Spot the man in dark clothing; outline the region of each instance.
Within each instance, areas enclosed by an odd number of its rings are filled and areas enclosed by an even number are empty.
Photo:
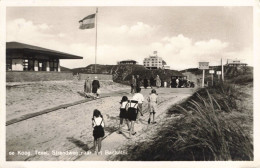
[[[139,87],[140,89],[141,83],[139,76],[140,75],[137,75],[136,80],[136,91]]]
[[[148,81],[146,77],[144,79],[144,88],[146,89],[148,86]]]
[[[100,84],[98,80],[97,81],[97,77],[96,75],[95,80],[93,80],[92,85],[92,93],[96,94],[97,97],[96,98],[99,98],[99,94],[100,94],[98,90],[99,90],[100,86]],[[95,98],[95,96],[93,97]]]
[[[151,75],[150,79],[150,83],[151,89],[153,85],[154,87],[154,79]]]
[[[133,74],[132,77],[130,81],[131,88],[131,92],[132,94],[136,92],[136,80]]]

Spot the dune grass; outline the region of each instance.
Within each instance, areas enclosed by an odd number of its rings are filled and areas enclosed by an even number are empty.
[[[127,160],[142,160],[146,161],[163,160],[193,160],[206,161],[213,160],[217,161],[236,160],[253,160],[253,146],[252,137],[250,134],[250,130],[247,130],[242,124],[249,116],[238,108],[237,103],[240,99],[242,94],[234,85],[226,84],[219,84],[213,88],[201,89],[198,91],[186,101],[179,105],[173,106],[168,112],[168,116],[171,120],[167,120],[167,124],[162,125],[156,136],[149,142],[145,141],[138,144],[133,147],[129,146]],[[253,123],[247,123],[244,125],[250,125],[249,129],[252,129]],[[116,159],[123,160],[120,156]],[[181,116],[177,119],[175,116],[177,115]]]

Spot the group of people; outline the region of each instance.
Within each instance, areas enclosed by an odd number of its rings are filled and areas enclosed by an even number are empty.
[[[132,77],[130,81],[131,91],[132,95],[134,92],[135,94],[138,87],[139,89],[141,85],[141,81],[138,74],[136,77],[136,79],[134,75],[132,75]]]
[[[124,120],[125,121],[127,125],[129,133],[129,138],[137,134],[136,133],[134,127],[135,123],[139,123],[138,122],[140,115],[143,116],[143,112],[142,107],[144,101],[144,97],[141,93],[141,89],[140,87],[136,87],[136,94],[135,92],[131,100],[127,96],[123,96],[120,102],[119,115],[120,121],[118,133],[122,135],[122,130]],[[93,113],[92,123],[93,129],[94,145],[94,149],[98,155],[101,154],[101,141],[104,136],[105,135],[104,130],[105,125],[103,117],[100,111],[96,109],[95,109]],[[155,113],[157,112],[158,96],[155,89],[151,89],[151,94],[147,97],[149,112],[148,124],[153,123],[151,124],[155,124]],[[98,148],[97,152],[96,147],[98,147]],[[152,123],[151,120],[151,116],[152,118]]]
[[[155,78],[151,77],[149,81],[146,77],[143,80],[143,85],[146,90],[149,85],[152,88],[154,86],[158,87],[157,88],[161,87],[161,80],[159,76],[158,74]],[[132,77],[130,81],[131,91],[132,95],[134,93],[136,93],[137,88],[140,88],[141,86],[141,81],[142,81],[139,76],[140,75],[136,75],[136,78],[133,74]]]
[[[189,80],[181,78],[173,78],[171,81],[171,87],[174,88],[188,88],[192,87],[191,88],[195,87],[195,86],[194,82],[192,82]]]
[[[100,81],[99,83],[98,79],[96,75],[95,78],[93,81],[89,79],[91,78],[89,77],[88,76],[84,83],[84,93],[85,97],[90,98],[88,97],[93,97],[95,100],[95,98],[99,98],[100,92]]]

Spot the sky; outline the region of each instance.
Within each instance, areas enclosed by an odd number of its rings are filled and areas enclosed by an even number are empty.
[[[238,59],[253,66],[253,7],[223,7],[225,6],[211,7],[188,6],[182,7],[177,6],[151,7],[104,7],[100,6],[97,20],[97,64],[115,64],[119,61],[127,59],[133,59],[142,64],[144,58],[153,54],[153,51],[157,51],[159,56],[163,58],[172,69],[179,70],[198,67],[198,62],[207,61],[211,65],[219,65],[222,57],[224,62],[228,59]],[[47,48],[84,57],[82,60],[61,60],[61,66],[71,68],[84,67],[95,62],[95,29],[80,30],[78,21],[91,14],[95,13],[96,7],[7,7],[6,20],[6,42],[15,41]]]

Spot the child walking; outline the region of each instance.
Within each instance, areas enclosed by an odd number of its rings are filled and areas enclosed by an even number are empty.
[[[119,118],[120,116],[119,132],[117,133],[122,134],[122,127],[123,122],[124,118],[128,127],[128,130],[130,130],[128,118],[127,113],[126,106],[128,102],[128,100],[127,96],[123,96],[121,102],[120,101],[121,106],[120,109],[120,113]]]
[[[140,92],[141,92],[141,88],[139,86],[136,90],[137,93],[135,93],[132,99],[138,101],[138,109],[137,118],[137,122],[138,124],[138,120],[141,114],[142,117],[143,116],[142,109],[142,105],[144,101],[144,97],[143,96]]]
[[[150,124],[151,119],[151,115],[153,115],[153,122],[151,123],[155,124],[156,123],[155,120],[155,114],[157,110],[156,109],[158,101],[158,97],[156,93],[156,90],[154,89],[153,88],[149,97],[148,96],[149,108],[150,113],[149,115],[148,124]]]
[[[104,138],[104,128],[105,124],[104,123],[103,116],[102,116],[100,111],[96,109],[95,109],[93,113],[92,124],[93,128],[94,128],[93,132],[94,140],[94,149],[96,152],[96,146],[98,146],[98,149],[97,154],[100,155],[101,153],[101,141],[103,136]]]
[[[131,136],[136,134],[136,132],[134,130],[134,125],[137,118],[138,108],[138,101],[134,100],[129,100],[126,106],[127,114],[128,119],[130,123],[129,138],[131,138]]]

